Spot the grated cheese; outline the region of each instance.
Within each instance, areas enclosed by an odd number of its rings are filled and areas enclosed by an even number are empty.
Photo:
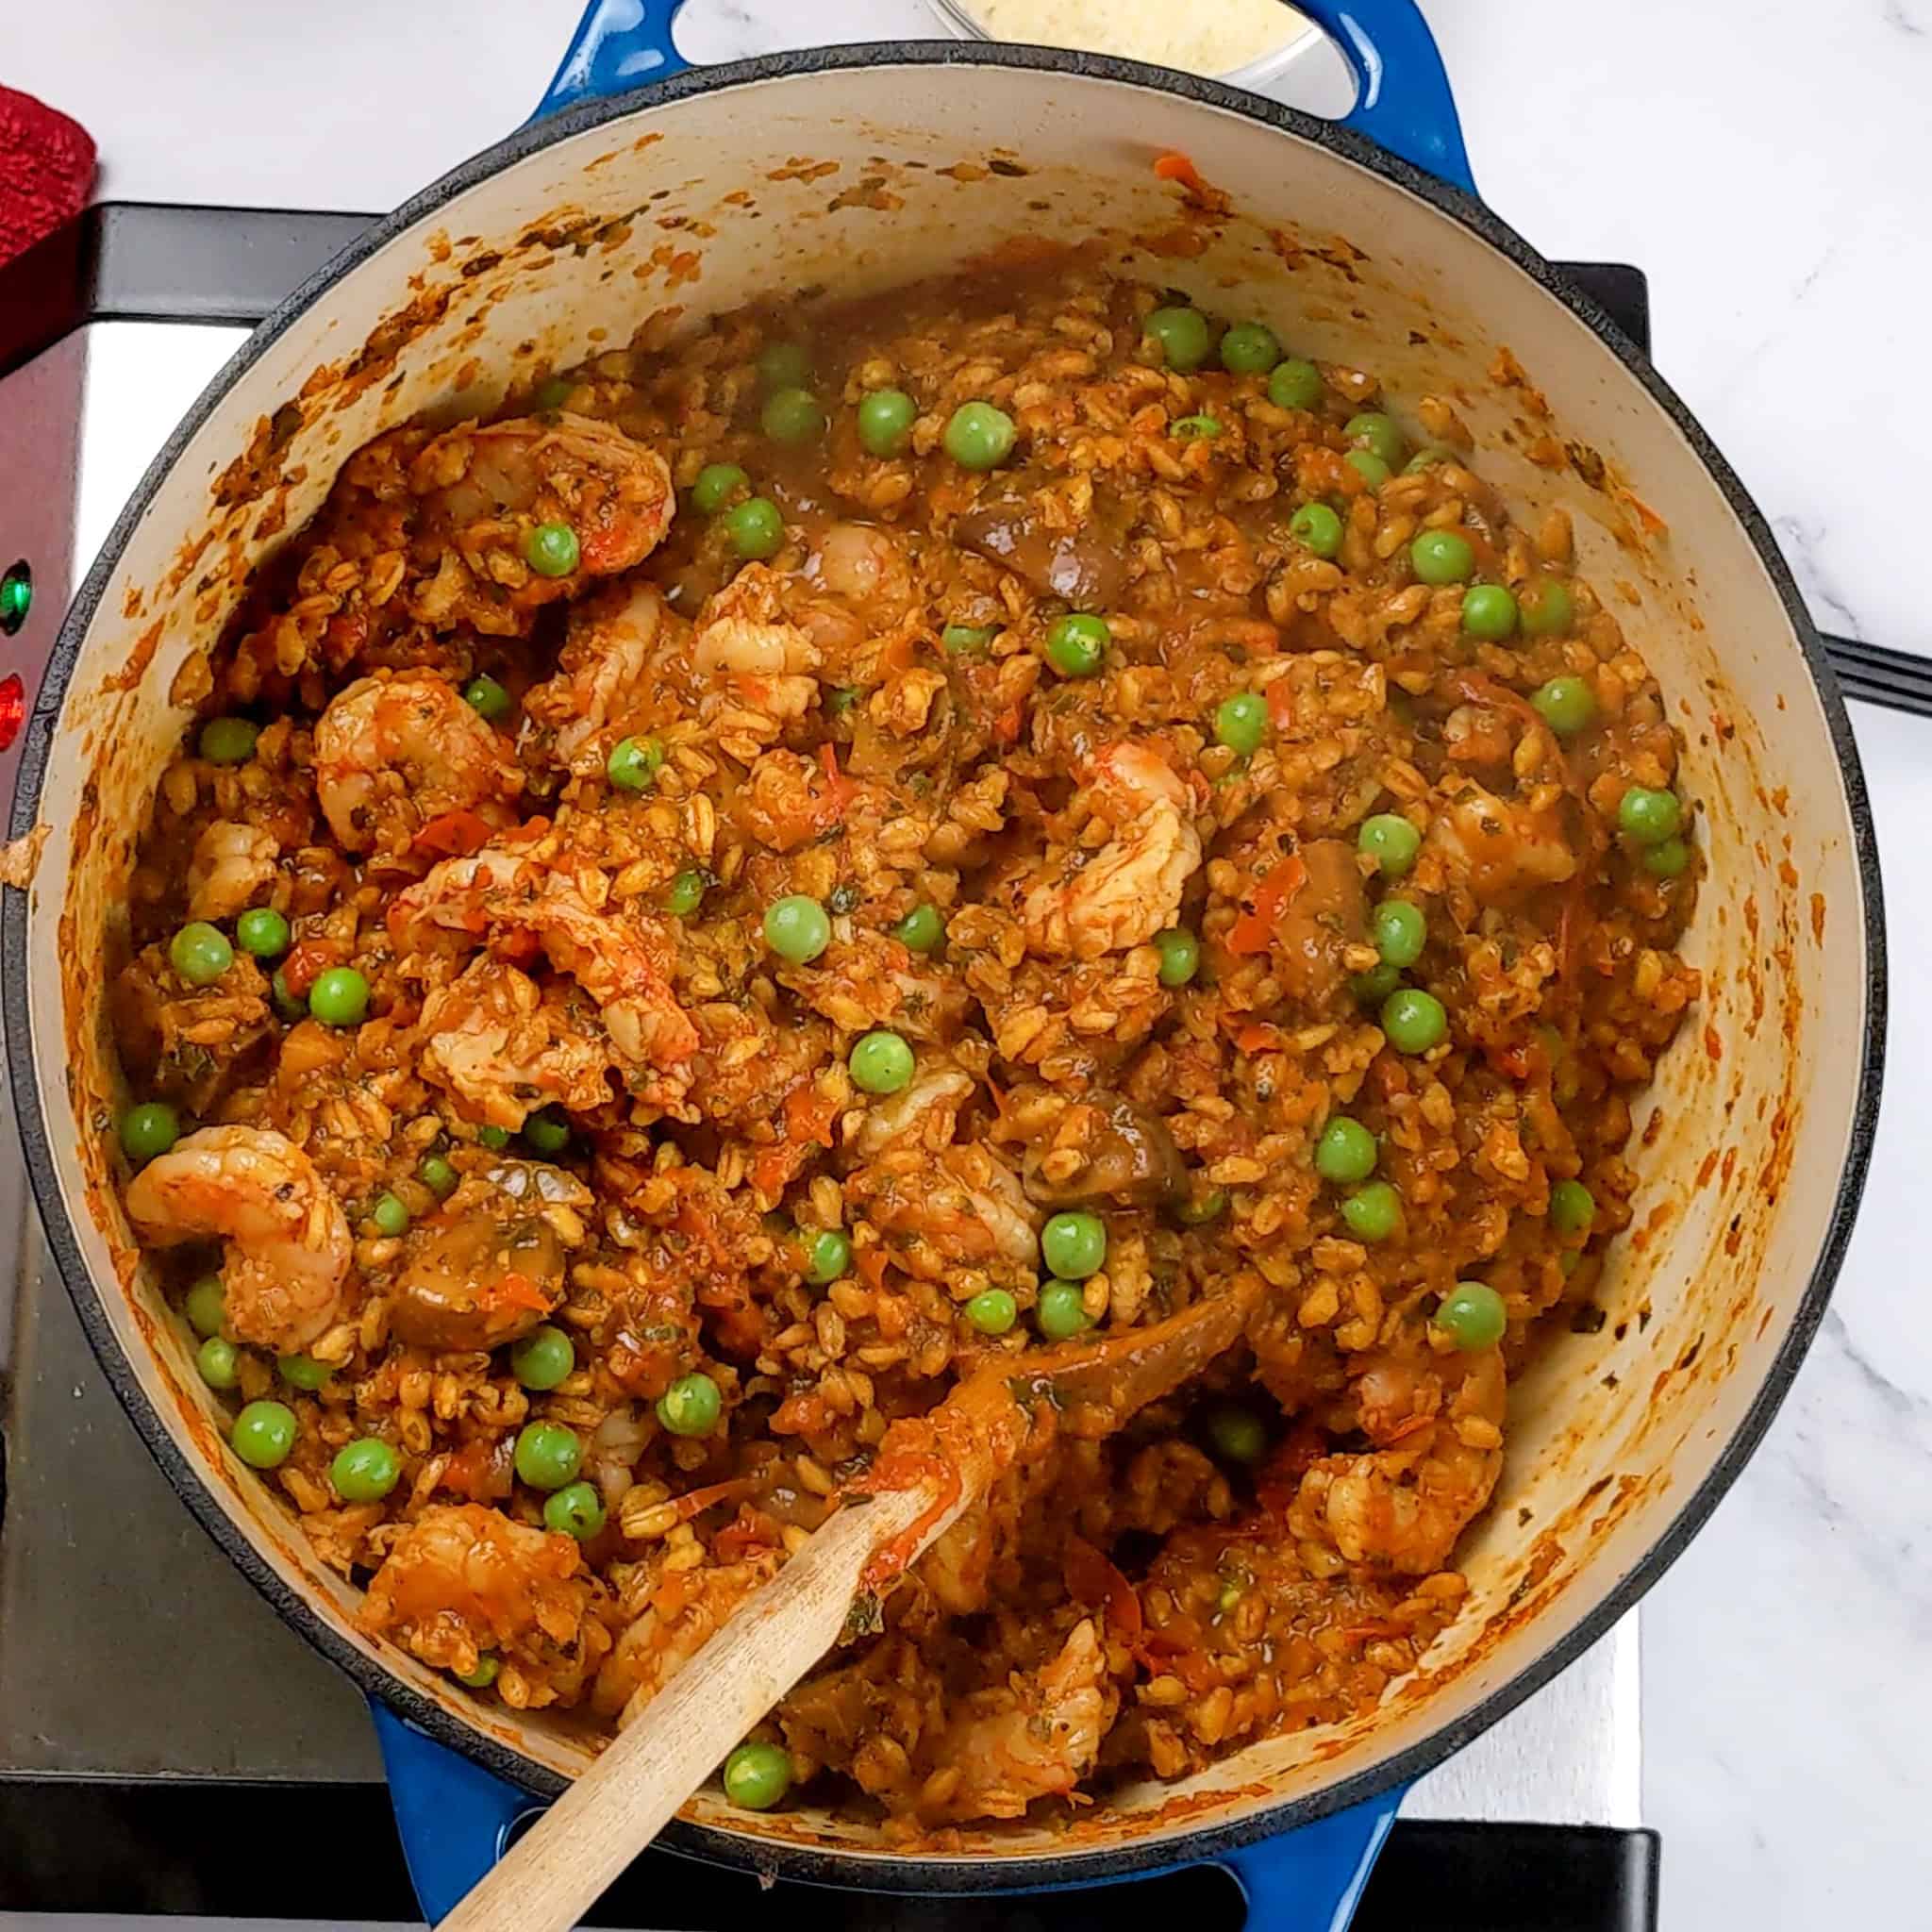
[[[1305,19],[1276,0],[1219,0],[1200,15],[1169,0],[965,0],[969,9],[992,38],[1058,46],[1130,58],[1210,76],[1227,74],[1274,51],[1309,30]]]

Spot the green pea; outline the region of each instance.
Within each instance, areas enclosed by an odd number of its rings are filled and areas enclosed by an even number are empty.
[[[1044,653],[1051,666],[1066,677],[1076,678],[1090,676],[1099,670],[1111,637],[1110,626],[1100,617],[1086,613],[1069,613],[1057,618],[1047,629]]]
[[[457,1189],[459,1178],[452,1164],[441,1155],[432,1155],[424,1158],[418,1169],[418,1177],[426,1188],[440,1199],[447,1199]]]
[[[278,968],[272,974],[270,983],[273,1002],[277,1012],[284,1021],[291,1023],[301,1020],[308,1012],[307,1003],[292,993],[289,987],[283,971]]]
[[[476,1129],[477,1141],[483,1146],[493,1151],[500,1151],[508,1146],[510,1139],[509,1131],[495,1124],[483,1124]]]
[[[959,625],[947,625],[941,632],[941,641],[947,652],[958,655],[982,655],[996,634],[995,627]]]
[[[1277,364],[1271,374],[1268,386],[1269,400],[1278,408],[1292,410],[1312,410],[1321,400],[1324,391],[1324,379],[1316,364],[1304,358],[1291,358]]]
[[[708,1435],[716,1425],[722,1413],[722,1393],[712,1377],[702,1372],[693,1372],[675,1380],[658,1400],[655,1409],[661,1425],[673,1434],[690,1437]]]
[[[180,1135],[179,1118],[173,1107],[161,1102],[149,1102],[133,1106],[123,1114],[119,1126],[119,1136],[123,1149],[131,1160],[143,1163],[168,1152]]]
[[[1226,1190],[1216,1188],[1200,1196],[1191,1194],[1182,1200],[1174,1209],[1175,1219],[1188,1227],[1208,1225],[1218,1220],[1228,1210],[1229,1199]]]
[[[1395,1188],[1386,1181],[1372,1181],[1350,1193],[1342,1202],[1341,1212],[1344,1223],[1358,1241],[1374,1244],[1386,1240],[1397,1231],[1401,1219],[1401,1198]]]
[[[560,375],[552,375],[536,388],[532,399],[534,408],[541,412],[551,412],[560,408],[574,392],[576,385],[571,378]]]
[[[780,341],[766,345],[758,360],[758,373],[762,389],[767,392],[803,388],[810,381],[811,364],[808,351],[801,343]]]
[[[1108,1248],[1107,1229],[1099,1217],[1085,1211],[1061,1211],[1049,1218],[1041,1231],[1041,1248],[1045,1266],[1054,1276],[1070,1281],[1082,1281],[1098,1272],[1104,1265]]]
[[[1551,1224],[1559,1234],[1587,1233],[1594,1224],[1596,1209],[1593,1194],[1586,1185],[1576,1179],[1564,1179],[1551,1189],[1548,1212]]]
[[[221,979],[233,962],[233,947],[225,936],[212,924],[197,921],[181,927],[170,943],[170,959],[178,976],[189,985],[198,987],[210,985]]]
[[[241,946],[253,957],[264,959],[278,958],[288,950],[291,936],[289,923],[284,915],[271,908],[255,908],[242,912],[237,920],[236,936]]]
[[[864,1091],[876,1095],[887,1095],[903,1090],[909,1083],[916,1064],[913,1050],[897,1033],[878,1028],[864,1035],[854,1044],[847,1062],[853,1082]]]
[[[1351,990],[1357,999],[1366,1006],[1378,1006],[1400,985],[1400,969],[1385,961],[1369,971],[1353,976],[1350,982]]]
[[[965,1305],[964,1311],[969,1324],[980,1334],[996,1337],[1009,1332],[1016,1323],[1018,1310],[1015,1297],[1006,1290],[989,1289],[974,1295]]]
[[[665,891],[663,902],[665,910],[673,916],[683,918],[697,910],[706,892],[705,874],[696,869],[686,869],[677,874]]]
[[[508,691],[499,681],[480,674],[463,687],[462,697],[485,721],[497,722],[508,715],[511,706]]]
[[[1149,313],[1142,325],[1144,336],[1159,344],[1166,367],[1180,372],[1192,372],[1208,360],[1211,345],[1210,331],[1207,319],[1194,308],[1177,305],[1159,308]]]
[[[470,1673],[454,1673],[458,1682],[474,1690],[487,1689],[496,1680],[500,1668],[500,1661],[492,1653],[481,1653],[475,1667]]]
[[[530,1114],[525,1119],[521,1131],[524,1139],[534,1151],[546,1156],[555,1156],[562,1153],[570,1144],[572,1132],[568,1120],[555,1108],[545,1108]]]
[[[1359,1123],[1345,1115],[1337,1115],[1328,1122],[1317,1142],[1313,1163],[1322,1178],[1341,1186],[1367,1180],[1377,1165],[1378,1150],[1374,1136]]]
[[[1518,610],[1515,597],[1505,586],[1482,584],[1470,586],[1465,591],[1461,608],[1462,629],[1471,637],[1487,641],[1503,641],[1514,634],[1518,625]]]
[[[1491,1347],[1503,1338],[1507,1326],[1507,1307],[1500,1293],[1481,1281],[1461,1281],[1443,1298],[1433,1319],[1434,1324],[1459,1349],[1472,1353]]]
[[[1266,736],[1268,724],[1267,700],[1257,692],[1241,692],[1228,696],[1217,708],[1214,724],[1215,737],[1220,743],[1244,756],[1251,755],[1260,747]]]
[[[361,973],[352,968],[338,967],[328,969],[318,974],[310,987],[308,1009],[316,1020],[325,1024],[341,1027],[359,1025],[366,1017],[370,996],[368,981]]]
[[[691,504],[700,514],[710,516],[724,509],[740,494],[749,491],[751,481],[746,472],[736,463],[715,462],[703,466],[691,488]]]
[[[516,1474],[529,1488],[553,1492],[577,1478],[582,1460],[582,1444],[576,1434],[567,1427],[547,1421],[525,1424],[516,1440],[513,1458]]]
[[[393,1191],[385,1191],[375,1203],[371,1210],[371,1217],[382,1236],[396,1240],[407,1233],[411,1222],[409,1211],[405,1203]]]
[[[1224,434],[1224,424],[1212,414],[1202,412],[1176,419],[1170,425],[1170,434],[1181,441],[1211,441]]]
[[[780,444],[795,446],[817,441],[824,432],[825,419],[818,400],[807,390],[794,388],[777,391],[763,405],[760,421],[765,435]]]
[[[580,559],[579,541],[575,531],[568,524],[552,521],[536,525],[525,536],[524,547],[525,560],[538,575],[547,578],[561,578],[575,571]]]
[[[984,401],[966,402],[953,412],[943,432],[942,442],[947,455],[970,471],[991,471],[1006,460],[1014,448],[1017,432],[1013,421],[1005,411]]]
[[[1468,540],[1454,530],[1430,528],[1418,533],[1410,546],[1411,562],[1417,578],[1424,584],[1438,587],[1466,582],[1476,567],[1474,548]]]
[[[509,1356],[510,1369],[518,1383],[526,1390],[541,1392],[556,1389],[574,1373],[575,1366],[575,1347],[570,1336],[555,1324],[545,1324],[535,1328],[512,1345]]]
[[[1163,986],[1174,990],[1187,985],[1196,976],[1200,957],[1199,941],[1195,935],[1182,928],[1169,927],[1155,933],[1152,942],[1159,955],[1158,976]]]
[[[1263,374],[1272,370],[1280,358],[1280,349],[1276,337],[1265,325],[1256,323],[1232,325],[1224,335],[1219,348],[1222,366],[1233,375]]]
[[[1660,878],[1674,879],[1682,875],[1690,865],[1690,848],[1681,837],[1668,839],[1643,851],[1641,861],[1646,871]]]
[[[653,786],[666,758],[661,741],[651,736],[627,736],[613,746],[607,758],[607,778],[615,789],[632,791],[641,791]]]
[[[246,1404],[233,1421],[229,1442],[240,1458],[254,1468],[264,1471],[276,1467],[286,1460],[293,1447],[298,1428],[296,1416],[285,1404],[271,1400],[257,1400]]]
[[[852,1259],[852,1243],[847,1234],[841,1228],[816,1230],[805,1237],[806,1265],[804,1278],[812,1285],[824,1286],[840,1279],[850,1271]]]
[[[1380,1017],[1382,1029],[1391,1044],[1404,1054],[1417,1055],[1429,1051],[1444,1038],[1447,1030],[1446,1013],[1440,1001],[1424,991],[1403,987],[1391,994],[1383,1005]]]
[[[935,907],[922,901],[891,926],[890,935],[911,951],[928,955],[939,947],[946,936],[946,924]]]
[[[340,1450],[330,1464],[330,1480],[338,1494],[347,1503],[371,1503],[380,1501],[393,1491],[401,1476],[401,1462],[396,1451],[387,1441],[370,1435],[353,1440]]]
[[[1530,703],[1558,737],[1574,736],[1588,727],[1596,715],[1596,703],[1591,687],[1581,676],[1562,675],[1549,680],[1532,693]]]
[[[260,729],[248,720],[234,715],[209,720],[201,729],[198,740],[199,756],[208,762],[224,765],[238,765],[253,758]]]
[[[1426,943],[1426,922],[1421,908],[1408,902],[1397,899],[1385,899],[1376,907],[1373,921],[1373,937],[1383,961],[1400,969],[1412,966],[1421,957]]]
[[[1343,539],[1344,527],[1338,513],[1325,503],[1310,502],[1296,510],[1290,523],[1290,533],[1315,556],[1331,559],[1338,554]]]
[[[750,1741],[734,1748],[725,1762],[723,1780],[726,1795],[738,1807],[760,1811],[772,1808],[786,1795],[794,1774],[789,1754],[776,1744]]]
[[[197,1369],[205,1382],[213,1389],[226,1391],[235,1388],[239,1380],[240,1351],[236,1345],[218,1335],[206,1338],[196,1354]]]
[[[858,407],[857,421],[859,442],[868,453],[884,459],[901,454],[909,444],[918,411],[914,400],[903,391],[887,388],[865,394]]]
[[[1085,1310],[1083,1291],[1076,1281],[1055,1279],[1047,1282],[1041,1291],[1036,1309],[1036,1322],[1041,1333],[1049,1340],[1058,1341],[1071,1339],[1091,1326],[1091,1319]]]
[[[1406,475],[1419,475],[1444,462],[1457,460],[1457,452],[1441,444],[1428,444],[1418,450],[1403,466],[1402,473]]]
[[[1343,434],[1354,448],[1370,452],[1391,469],[1405,459],[1406,441],[1399,427],[1389,415],[1369,410],[1351,417],[1343,426]]]
[[[277,1372],[281,1379],[296,1390],[314,1393],[325,1385],[331,1373],[327,1365],[318,1362],[306,1354],[295,1353],[278,1357]]]
[[[225,1316],[225,1287],[220,1275],[210,1274],[198,1278],[189,1290],[183,1304],[184,1313],[192,1330],[199,1336],[206,1338],[219,1334]]]
[[[1421,846],[1422,835],[1408,820],[1396,813],[1378,813],[1365,820],[1359,829],[1357,839],[1358,851],[1374,860],[1382,875],[1391,878],[1404,877],[1412,867]]]
[[[1357,472],[1371,491],[1376,491],[1389,481],[1391,474],[1389,464],[1370,449],[1359,449],[1350,452],[1345,458],[1346,462]]]
[[[831,941],[830,920],[824,908],[818,901],[805,894],[791,894],[774,901],[764,915],[763,933],[767,944],[779,958],[795,964],[807,963],[820,957]]]
[[[1267,1452],[1268,1433],[1264,1423],[1253,1410],[1238,1405],[1224,1402],[1210,1410],[1208,1419],[1208,1433],[1216,1452],[1226,1460],[1244,1466],[1258,1463]]]
[[[768,497],[753,496],[736,504],[725,512],[723,521],[728,538],[738,556],[748,560],[759,560],[771,558],[782,547],[785,537],[784,520],[776,506]]]
[[[1621,833],[1635,845],[1653,846],[1677,835],[1683,820],[1680,803],[1674,791],[1632,786],[1625,791],[1619,805],[1618,819]]]
[[[1561,635],[1570,628],[1574,614],[1574,602],[1567,585],[1560,579],[1546,576],[1533,579],[1518,592],[1520,622],[1524,632],[1534,637]]]
[[[548,1495],[543,1507],[543,1520],[549,1530],[569,1535],[581,1541],[590,1540],[600,1532],[606,1524],[606,1508],[597,1488],[588,1481],[576,1481]]]

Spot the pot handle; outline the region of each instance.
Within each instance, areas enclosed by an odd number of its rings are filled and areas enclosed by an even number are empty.
[[[1215,1861],[1234,1877],[1247,1904],[1242,1932],[1346,1932],[1407,1788],[1400,1786],[1317,1821],[1224,1855]]]
[[[425,1920],[433,1927],[454,1908],[503,1855],[515,1824],[541,1808],[541,1801],[461,1757],[373,1698],[370,1705],[407,1867]],[[1303,1827],[1232,1852],[1216,1861],[1235,1878],[1247,1904],[1244,1932],[1345,1932],[1407,1790],[1399,1787]]]
[[[369,1702],[408,1872],[426,1922],[434,1926],[457,1906],[503,1855],[512,1827],[521,1818],[542,1808],[541,1801],[456,1753],[374,1699]]]
[[[1297,9],[1316,23],[1338,47],[1352,71],[1357,89],[1357,104],[1339,124],[1362,134],[1385,149],[1452,186],[1474,195],[1475,190],[1451,88],[1437,44],[1414,0],[1292,0]]]
[[[590,0],[562,60],[531,118],[533,122],[587,100],[601,98],[672,76],[691,66],[675,49],[672,28],[685,0]]]

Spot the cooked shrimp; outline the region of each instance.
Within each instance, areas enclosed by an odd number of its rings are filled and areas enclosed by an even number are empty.
[[[416,554],[443,543],[434,577],[414,593],[412,614],[440,629],[463,622],[489,635],[521,635],[537,607],[579,591],[586,579],[628,571],[651,553],[668,530],[675,506],[669,470],[661,456],[605,422],[565,414],[548,419],[524,418],[451,430],[427,443],[409,465],[408,488],[424,500]],[[535,573],[526,559],[524,547],[534,526],[558,523],[568,525],[577,541],[575,568],[556,577]]]
[[[454,983],[434,991],[423,1004],[421,1074],[462,1099],[480,1122],[515,1132],[531,1112],[552,1102],[571,1109],[589,1109],[609,1099],[613,1065],[611,1042],[592,1010],[577,1011],[582,997],[562,987],[542,988],[518,969],[488,956],[476,958]]]
[[[783,614],[782,580],[763,565],[751,564],[707,603],[698,619],[691,664],[700,676],[725,680],[732,695],[779,718],[800,718],[817,700],[820,653],[806,631]]]
[[[935,1755],[938,1762],[960,1774],[935,1803],[921,1809],[934,1822],[1021,1817],[1034,1799],[1068,1794],[1092,1767],[1119,1703],[1091,1619],[1075,1624],[1056,1657],[1038,1672],[1016,1674],[1007,1689],[972,1693],[948,1726]]]
[[[438,1668],[472,1672],[481,1652],[511,1651],[534,1644],[570,1645],[577,1637],[591,1586],[580,1577],[580,1547],[574,1538],[520,1524],[498,1510],[475,1504],[431,1506],[403,1531],[371,1581],[358,1620],[369,1633],[392,1635],[423,1660]]]
[[[898,1093],[875,1102],[865,1113],[853,1142],[858,1153],[868,1158],[915,1138],[925,1145],[941,1146],[953,1140],[953,1120],[976,1085],[972,1075],[958,1068],[944,1068],[919,1076]]]
[[[495,731],[449,684],[439,678],[408,676],[387,679],[367,676],[348,686],[331,702],[316,725],[314,740],[316,787],[323,809],[341,845],[361,852],[379,842],[401,846],[426,824],[450,811],[470,810],[499,825],[508,817],[502,804],[522,791],[523,775]]]
[[[525,714],[554,726],[553,755],[558,761],[579,775],[603,774],[608,747],[601,741],[643,686],[647,671],[664,642],[670,614],[658,590],[648,585],[629,589],[616,585],[573,608],[557,675],[525,693]]]
[[[1576,872],[1580,858],[1562,836],[1560,797],[1537,809],[1519,800],[1506,801],[1471,783],[1431,825],[1425,849],[1438,857],[1450,876],[1465,885],[1480,904],[1504,904],[1538,888],[1568,881]]]
[[[275,879],[280,848],[274,835],[261,827],[229,820],[217,820],[207,826],[197,841],[188,869],[189,910],[194,919],[212,921],[228,920],[256,902]]]
[[[909,1172],[858,1174],[848,1184],[852,1194],[868,1198],[867,1215],[880,1230],[892,1238],[909,1271],[929,1280],[943,1280],[960,1265],[1002,1261],[1030,1269],[1038,1258],[1038,1231],[1042,1216],[1027,1198],[1018,1178],[982,1143],[946,1149],[935,1161]]]
[[[618,1710],[620,1728],[635,1721],[651,1700],[690,1660],[746,1597],[777,1572],[779,1552],[765,1548],[740,1562],[668,1574],[658,1585],[650,1604],[621,1636],[598,1675],[592,1707],[605,1716]]]
[[[125,1195],[128,1213],[142,1240],[160,1246],[218,1235],[227,1242],[223,1267],[226,1329],[235,1339],[282,1353],[299,1352],[339,1319],[351,1258],[351,1238],[346,1217],[305,1152],[277,1132],[246,1125],[203,1127],[148,1163],[132,1181]]]
[[[691,1062],[699,1045],[697,1030],[676,1001],[668,978],[675,961],[675,943],[663,923],[626,907],[599,910],[588,904],[572,876],[539,863],[516,844],[499,844],[439,863],[418,883],[395,896],[389,912],[390,933],[406,948],[435,942],[438,935],[460,935],[470,943],[504,928],[530,933],[559,971],[572,975],[599,1007],[615,1053],[638,1098],[681,1118]]]
[[[1190,814],[1190,792],[1160,756],[1134,741],[1119,741],[1098,751],[1087,762],[1083,805],[1114,826],[1113,838],[1070,876],[1040,880],[1026,894],[1023,910],[1029,942],[1037,954],[1087,959],[1144,943],[1175,919],[1187,881],[1201,861],[1201,843]]]
[[[1501,1354],[1493,1349],[1421,1368],[1396,1359],[1369,1369],[1357,1386],[1362,1425],[1373,1440],[1391,1445],[1367,1455],[1325,1457],[1307,1472],[1289,1515],[1295,1537],[1332,1549],[1345,1560],[1412,1575],[1427,1575],[1445,1566],[1457,1537],[1487,1503],[1501,1470],[1506,1384]]]

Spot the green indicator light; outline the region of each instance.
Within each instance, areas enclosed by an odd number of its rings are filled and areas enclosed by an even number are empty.
[[[31,606],[33,593],[31,573],[25,559],[15,562],[0,578],[0,632],[10,637],[19,631],[25,620]]]

